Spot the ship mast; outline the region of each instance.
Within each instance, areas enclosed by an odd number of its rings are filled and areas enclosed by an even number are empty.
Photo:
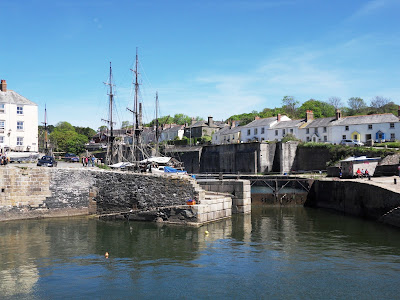
[[[112,120],[113,114],[113,110],[112,112],[113,106],[113,102],[114,94],[113,96],[112,72],[111,61],[110,64],[110,75],[109,83],[105,83],[105,84],[110,86],[109,94],[109,120],[107,120],[101,119],[106,122],[110,125],[110,148],[109,146],[110,151],[110,155],[107,155],[108,164],[109,163],[111,163],[113,159],[114,155],[114,144],[113,125],[113,118]]]
[[[132,148],[134,157],[133,158],[134,161],[140,161],[142,152],[141,149],[141,143],[140,138],[141,140],[142,124],[142,109],[141,104],[138,99],[139,88],[138,75],[138,50],[136,47],[136,53],[135,70],[130,70],[134,73],[135,79],[134,86],[135,84],[134,105],[134,109],[132,110],[128,108],[127,109],[132,112],[134,117],[133,124],[134,129],[133,146]]]
[[[155,120],[156,128],[156,146],[156,156],[160,155],[159,154],[159,128],[158,111],[159,104],[158,95],[158,90],[156,93],[156,122]]]
[[[43,122],[44,126],[44,133],[45,137],[44,135],[45,147],[45,155],[46,155],[50,154],[48,152],[48,140],[47,123],[47,110],[46,105],[45,103],[45,108],[44,123]]]

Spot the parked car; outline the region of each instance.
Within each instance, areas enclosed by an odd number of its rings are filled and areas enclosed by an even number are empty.
[[[54,157],[50,156],[44,156],[38,160],[37,166],[42,166],[55,167],[57,166],[57,162]]]
[[[65,161],[68,162],[79,162],[79,157],[76,155],[72,153],[66,153],[64,157]]]
[[[364,146],[364,143],[360,142],[360,141],[348,139],[345,139],[340,142],[340,145],[351,146],[357,147],[360,146]]]

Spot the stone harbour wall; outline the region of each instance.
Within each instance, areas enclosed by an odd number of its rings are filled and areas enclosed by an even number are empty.
[[[380,221],[400,228],[400,216],[398,208],[400,207],[400,193],[376,186],[365,183],[352,181],[341,181],[315,180],[308,195],[305,206],[324,208],[331,209],[355,216]]]
[[[247,213],[251,212],[251,188],[249,180],[199,180],[198,182],[203,189],[207,191],[219,193],[228,193],[232,198],[232,213]]]
[[[162,176],[95,170],[44,168],[36,167],[32,168],[8,166],[0,169],[0,221],[18,219],[79,215],[92,213],[103,214],[134,210],[149,210],[155,207],[178,205],[184,205],[188,199],[193,199],[200,203],[204,196],[204,192],[190,176]]]

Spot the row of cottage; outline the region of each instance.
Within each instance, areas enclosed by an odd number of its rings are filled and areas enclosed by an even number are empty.
[[[382,114],[351,116],[343,117],[340,110],[337,110],[335,117],[321,118],[314,118],[313,111],[309,110],[306,113],[306,118],[293,120],[285,115],[280,115],[268,118],[258,118],[244,126],[235,126],[235,121],[229,124],[225,124],[221,122],[214,122],[210,116],[207,121],[202,121],[196,122],[188,126],[175,125],[170,125],[161,132],[161,141],[172,140],[178,138],[182,140],[183,136],[189,137],[200,137],[206,135],[212,136],[212,144],[220,144],[239,143],[257,141],[279,141],[289,134],[305,142],[323,142],[337,144],[346,139],[356,140],[364,143],[370,141],[380,142],[393,141],[400,138],[400,122],[399,117],[390,113]]]

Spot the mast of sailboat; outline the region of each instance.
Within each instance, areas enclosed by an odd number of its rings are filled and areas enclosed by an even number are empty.
[[[45,108],[44,123],[43,122],[44,126],[44,134],[45,150],[45,155],[48,155],[48,140],[47,123],[47,110],[46,105],[45,103]]]
[[[113,125],[113,110],[112,112],[113,106],[113,96],[112,74],[112,70],[111,61],[110,64],[110,75],[109,83],[105,83],[105,84],[110,86],[109,94],[109,120],[107,120],[101,119],[104,121],[110,124],[110,145],[109,150],[110,148],[110,153],[109,157],[107,157],[109,163],[111,163],[113,159],[114,155],[113,151],[114,145]]]
[[[140,150],[141,145],[140,144],[140,138],[142,129],[141,126],[141,109],[140,104],[138,98],[139,87],[138,76],[138,48],[136,48],[136,53],[135,70],[133,71],[135,75],[135,85],[134,106],[134,111],[133,111],[135,118],[134,128],[135,149],[135,161],[139,161],[141,157],[140,156],[141,151]]]
[[[158,111],[159,102],[158,97],[158,90],[156,93],[156,122],[155,120],[156,126],[156,144],[156,156],[159,156],[159,128]]]

